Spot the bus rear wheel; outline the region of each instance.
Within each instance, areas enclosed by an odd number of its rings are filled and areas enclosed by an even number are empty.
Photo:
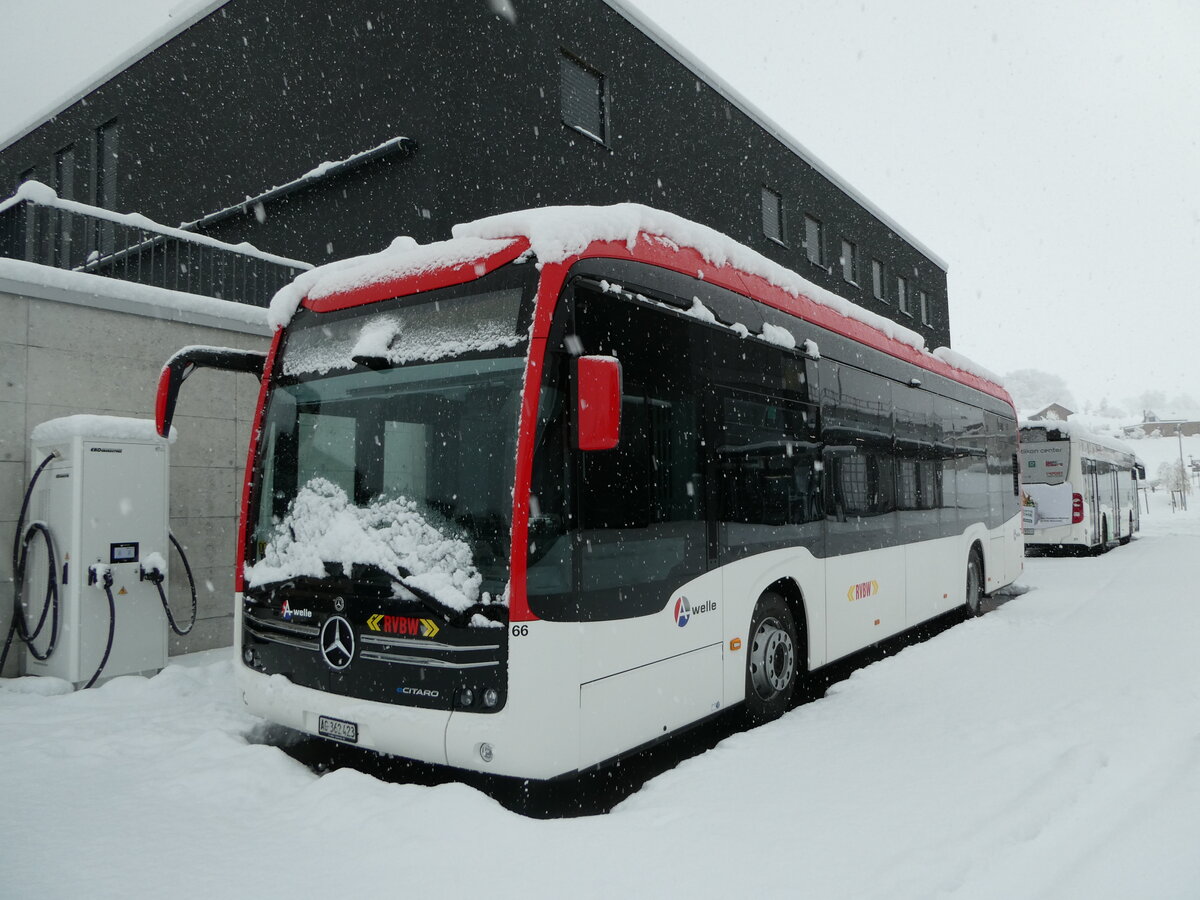
[[[766,592],[758,599],[751,622],[747,655],[745,712],[749,724],[755,725],[778,718],[788,707],[796,686],[798,668],[797,664],[799,643],[793,615],[783,597],[773,592]]]
[[[966,593],[965,606],[969,616],[977,617],[982,615],[984,611],[983,572],[979,554],[973,549],[968,558],[966,577]]]

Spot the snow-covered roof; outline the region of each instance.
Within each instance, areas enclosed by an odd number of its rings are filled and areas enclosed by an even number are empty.
[[[1132,455],[1136,455],[1134,448],[1126,442],[1112,436],[1099,434],[1076,422],[1056,420],[1032,419],[1022,419],[1019,423],[1020,428],[1056,430],[1075,439],[1088,441],[1111,450]]]
[[[86,81],[72,85],[39,112],[18,126],[8,135],[0,134],[0,151],[5,149],[68,108],[122,72],[225,4],[229,0],[209,0],[189,10],[187,2],[179,2],[169,14],[172,20],[144,37],[123,57],[114,61],[106,68]]]
[[[703,63],[627,0],[602,0],[611,8],[628,21],[782,144],[809,164],[945,272],[949,264],[888,215],[759,108]],[[122,59],[89,81],[69,91],[21,127],[7,140],[0,134],[0,151],[70,106],[189,27],[224,5],[227,0],[210,0],[188,12],[184,3],[179,6],[180,16],[168,26],[151,34]],[[244,202],[228,209],[245,207]],[[310,171],[301,180],[314,175]]]
[[[307,272],[277,293],[271,304],[269,320],[274,328],[286,325],[302,300],[342,293],[447,266],[464,264],[499,252],[519,238],[526,239],[539,264],[559,263],[581,253],[593,242],[624,242],[631,250],[639,240],[656,240],[671,248],[691,247],[715,268],[730,267],[762,279],[794,297],[802,297],[878,331],[886,337],[935,358],[943,364],[999,385],[1000,378],[949,348],[940,348],[929,354],[921,334],[860,307],[711,228],[671,213],[632,203],[623,203],[603,207],[581,206],[545,207],[498,215],[454,226],[452,240],[423,245],[408,237],[397,238],[384,252],[334,262]]]
[[[627,0],[603,0],[606,4],[620,14],[752,120],[791,151],[801,157],[815,169],[924,255],[944,272],[948,272],[948,263],[856,189],[764,112],[703,63]]]

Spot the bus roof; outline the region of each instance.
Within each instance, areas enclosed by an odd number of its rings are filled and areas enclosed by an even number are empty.
[[[299,305],[320,311],[365,303],[397,295],[400,282],[405,282],[405,293],[468,280],[531,252],[541,266],[565,263],[584,256],[607,255],[602,245],[624,249],[626,256],[650,260],[747,294],[747,278],[757,283],[753,295],[772,305],[944,376],[975,386],[1012,404],[998,377],[947,347],[929,351],[921,334],[848,301],[712,228],[664,211],[631,202],[602,207],[586,206],[546,207],[502,214],[454,226],[452,240],[422,245],[407,237],[397,238],[385,251],[330,263],[304,273],[275,296],[268,319],[274,328],[285,326]],[[691,270],[681,266],[690,256]],[[449,280],[436,278],[442,272]]]
[[[1079,424],[1067,421],[1049,420],[1020,420],[1019,429],[1026,429],[1056,430],[1073,439],[1089,441],[1104,448],[1136,458],[1136,451],[1126,442],[1114,437],[1098,434]]]

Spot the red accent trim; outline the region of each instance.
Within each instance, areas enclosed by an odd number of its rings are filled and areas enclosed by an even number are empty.
[[[512,522],[512,541],[510,558],[509,613],[511,622],[535,621],[538,617],[530,609],[526,592],[527,556],[525,549],[528,543],[529,499],[541,380],[545,357],[546,338],[567,269],[563,264],[546,264],[542,269],[535,305],[533,331],[526,370],[518,435]]]
[[[304,308],[320,313],[360,306],[383,300],[447,287],[472,281],[516,259],[530,248],[528,238],[516,237],[504,248],[488,256],[447,267],[377,282],[358,288],[313,299],[307,297],[301,302]]]
[[[238,532],[235,559],[235,592],[244,593],[245,546],[252,477],[255,467],[255,457],[264,414],[266,400],[275,362],[282,341],[283,329],[276,329],[265,363],[260,385],[260,390],[246,460],[243,482],[241,509],[238,524]]]
[[[769,282],[763,277],[746,273],[728,266],[718,267],[710,263],[695,249],[662,242],[657,236],[640,233],[633,251],[623,242],[594,242],[578,255],[563,262],[565,268],[584,258],[614,258],[644,262],[688,275],[701,277],[705,281],[736,292],[877,350],[993,396],[1014,407],[1012,399],[1002,386],[974,374],[957,369],[918,349],[888,336],[877,328],[844,315],[803,295],[795,296]]]
[[[155,407],[155,424],[156,432],[163,438],[169,437],[164,428],[171,375],[169,368],[164,366],[161,372],[157,387]]]
[[[578,449],[584,451],[612,449],[619,443],[620,431],[622,384],[620,362],[612,356],[582,356],[577,360],[576,381],[578,428]]]

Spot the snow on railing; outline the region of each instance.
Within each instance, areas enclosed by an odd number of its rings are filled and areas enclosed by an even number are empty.
[[[138,214],[123,214],[58,197],[51,188],[34,180],[23,183],[12,197],[0,202],[0,256],[174,290],[265,307],[276,291],[312,266],[305,262],[266,253],[247,243],[234,244],[160,224]]]

